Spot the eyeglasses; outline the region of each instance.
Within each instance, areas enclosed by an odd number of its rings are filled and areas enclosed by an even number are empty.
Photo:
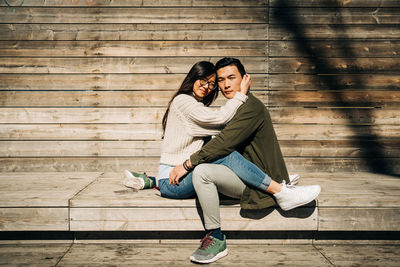
[[[200,79],[199,82],[200,80],[200,84],[203,88],[204,87],[208,84],[208,88],[211,90],[212,90],[216,87],[216,83],[212,81],[208,81],[204,79]]]

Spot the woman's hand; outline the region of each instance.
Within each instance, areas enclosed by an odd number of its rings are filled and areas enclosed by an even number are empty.
[[[250,75],[246,73],[243,77],[240,85],[240,92],[246,95],[250,88],[251,78],[251,76]]]
[[[170,173],[169,178],[169,184],[171,184],[175,185],[175,184],[179,185],[179,182],[180,178],[181,178],[189,172],[185,170],[182,164],[174,167]]]

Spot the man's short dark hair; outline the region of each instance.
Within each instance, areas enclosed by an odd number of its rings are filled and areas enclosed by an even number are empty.
[[[217,71],[222,68],[228,66],[232,65],[236,66],[238,70],[242,77],[246,74],[245,68],[239,60],[235,58],[226,57],[221,59],[216,63],[215,68],[216,72]]]

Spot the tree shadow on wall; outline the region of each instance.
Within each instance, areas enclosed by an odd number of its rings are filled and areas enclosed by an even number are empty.
[[[352,141],[361,151],[361,157],[372,172],[400,177],[393,167],[390,158],[385,157],[383,146],[373,129],[370,125],[374,122],[373,115],[375,104],[369,101],[363,101],[359,103],[347,100],[343,91],[343,86],[337,75],[331,74],[345,74],[341,71],[339,72],[332,67],[333,61],[326,57],[327,52],[322,49],[315,49],[313,44],[306,34],[306,28],[308,25],[302,24],[302,20],[296,7],[290,6],[288,0],[277,0],[272,10],[271,15],[272,19],[283,29],[292,35],[297,49],[306,57],[315,68],[315,72],[321,81],[328,90],[335,90],[334,96],[335,100],[331,103],[336,107],[343,107],[339,109],[349,121],[348,125],[354,133],[354,138]],[[342,14],[343,10],[336,0],[332,0],[331,3],[334,8],[329,8],[329,12],[334,13],[337,17],[335,23],[337,38],[332,40],[333,44],[338,48],[338,52],[348,66],[354,65],[353,59],[357,56],[352,50],[351,41],[346,34],[346,28],[344,24]],[[351,84],[356,88],[366,88],[366,85],[360,75],[351,75]],[[364,73],[361,68],[354,68],[347,71],[350,74],[359,74]],[[364,127],[356,126],[360,121],[369,123]],[[361,105],[366,108],[353,108]]]

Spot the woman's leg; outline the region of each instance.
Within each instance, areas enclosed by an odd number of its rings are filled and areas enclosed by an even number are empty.
[[[158,184],[161,194],[162,197],[170,198],[175,199],[182,199],[191,198],[195,196],[195,190],[193,186],[192,177],[192,172],[190,172],[180,180],[180,183],[175,185],[171,184],[169,184],[169,179],[160,179],[158,180]]]
[[[246,159],[239,153],[237,151],[233,151],[232,153],[211,163],[216,164],[220,164],[225,166],[232,170],[244,183],[248,185],[258,189],[262,191],[267,191],[267,189],[270,185],[272,181],[271,177],[270,177],[262,171],[254,164]]]

